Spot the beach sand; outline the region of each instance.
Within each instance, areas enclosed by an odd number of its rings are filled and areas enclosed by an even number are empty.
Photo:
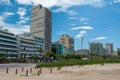
[[[0,69],[0,80],[120,80],[120,64],[106,64],[104,65],[94,65],[78,66],[63,67],[59,70],[56,69],[58,68],[52,68],[52,73],[50,73],[51,69],[49,68],[42,68],[42,72],[38,77],[38,69],[33,68],[32,71],[32,73],[30,73],[30,68],[32,67],[25,67],[23,73],[21,69],[22,68],[15,68],[17,67],[9,69],[9,73],[7,75],[6,70],[7,69]],[[30,75],[26,76],[26,72],[27,68],[29,70],[29,74]],[[16,76],[15,71],[17,69],[18,69],[18,73]]]

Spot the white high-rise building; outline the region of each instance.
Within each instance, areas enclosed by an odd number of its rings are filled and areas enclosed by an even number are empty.
[[[96,42],[92,42],[89,44],[90,48],[90,53],[95,54],[101,54],[99,55],[104,54],[104,50],[103,45],[104,44]]]
[[[30,28],[30,32],[31,36],[43,38],[44,40],[45,47],[44,48],[45,52],[48,51],[52,50],[51,49],[51,33],[52,29],[51,31],[52,25],[52,15],[51,11],[46,8],[41,6],[42,5],[38,5],[34,7],[33,7],[31,11],[31,16],[30,21],[31,19]]]
[[[106,43],[105,45],[106,53],[109,54],[113,54],[113,43]]]

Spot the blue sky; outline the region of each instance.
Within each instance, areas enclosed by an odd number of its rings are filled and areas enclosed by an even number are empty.
[[[10,30],[9,31],[14,33],[16,34],[25,33],[23,32],[29,33],[30,25],[30,11],[32,7],[38,4],[42,4],[45,7],[49,8],[52,12],[52,41],[57,41],[60,35],[65,34],[69,34],[69,35],[74,37],[75,41],[75,49],[80,49],[80,41],[81,37],[84,37],[84,48],[88,48],[88,44],[89,40],[90,42],[94,41],[96,42],[100,42],[104,44],[108,42],[110,42],[114,43],[114,47],[115,51],[119,46],[120,48],[120,37],[119,33],[120,29],[120,0],[0,0],[0,25],[5,27],[2,28],[6,28]]]

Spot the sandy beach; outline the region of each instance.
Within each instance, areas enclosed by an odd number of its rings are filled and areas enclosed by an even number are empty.
[[[36,69],[34,68],[32,69],[32,73],[30,73],[30,68],[33,68],[31,67],[33,66],[28,66],[24,67],[24,71],[22,73],[22,69],[20,67],[10,68],[8,72],[9,73],[6,73],[6,69],[4,68],[0,69],[0,80],[120,80],[120,64],[107,64],[103,65],[93,65],[79,66],[63,67],[59,70],[56,69],[58,68],[52,68],[52,73],[50,73],[51,69],[47,68],[42,68],[42,72],[38,77],[38,70],[40,69]],[[27,77],[26,74],[26,72],[27,68],[29,72],[27,73],[29,73]],[[17,76],[15,73],[17,68],[18,70]]]

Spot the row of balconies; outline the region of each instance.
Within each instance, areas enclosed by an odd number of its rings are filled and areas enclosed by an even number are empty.
[[[9,38],[1,38],[0,36],[0,40],[2,40],[12,42],[17,42],[17,40],[13,40]]]
[[[15,46],[17,46],[17,42],[16,44],[10,43],[6,43],[0,42],[0,46],[1,44],[4,45]]]
[[[15,38],[16,40],[16,36],[8,35],[9,34],[0,33],[1,36],[7,36],[5,37]]]
[[[16,48],[6,47],[1,47],[0,45],[0,49],[9,50],[17,50],[17,46]]]

